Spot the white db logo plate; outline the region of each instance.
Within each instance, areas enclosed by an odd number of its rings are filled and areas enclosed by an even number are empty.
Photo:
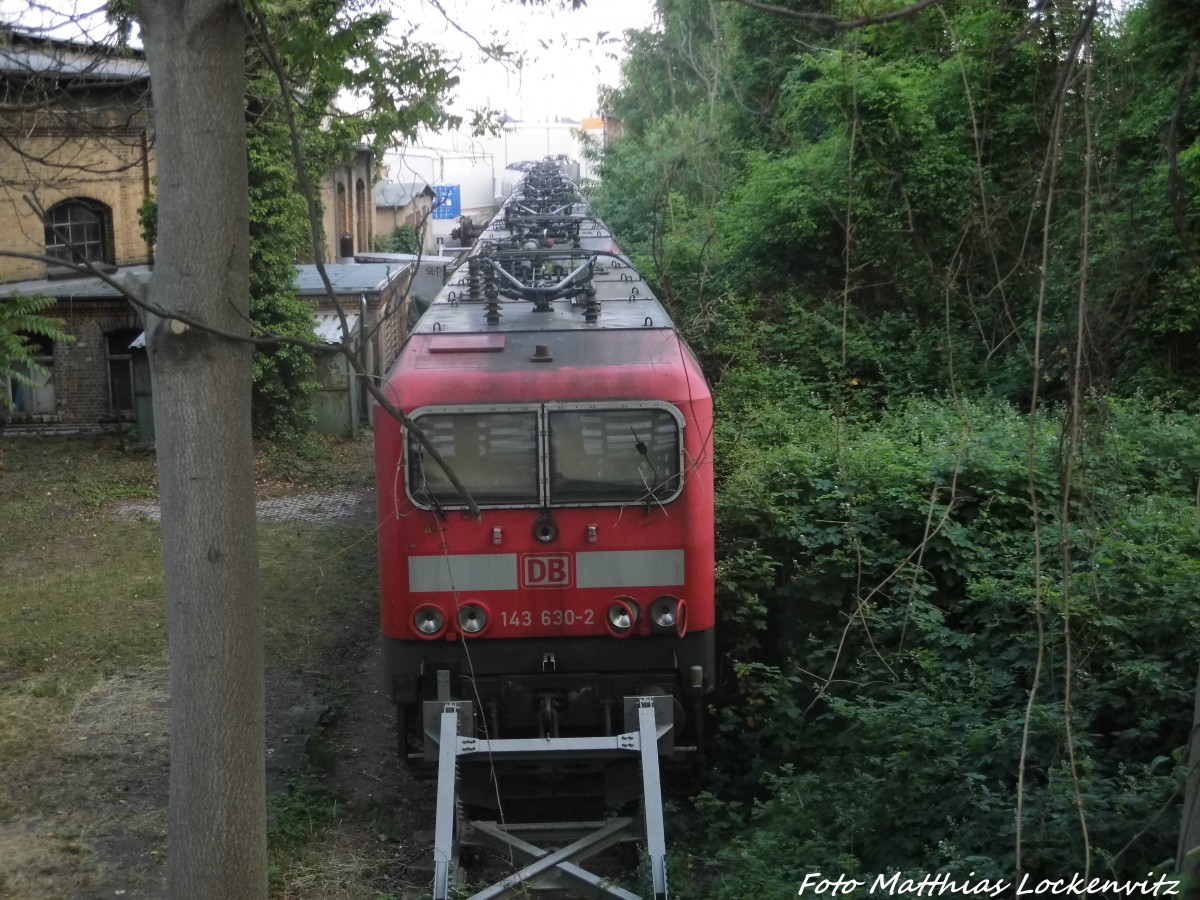
[[[569,587],[572,583],[571,558],[570,554],[555,554],[551,555],[523,555],[521,561],[522,588],[556,588]]]

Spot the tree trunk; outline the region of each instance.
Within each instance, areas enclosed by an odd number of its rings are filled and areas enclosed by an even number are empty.
[[[1187,886],[1185,896],[1190,900],[1200,900],[1200,672],[1198,672],[1194,705],[1193,723],[1189,745],[1188,763],[1189,767],[1185,789],[1182,820],[1177,855],[1177,869],[1183,877]]]
[[[168,616],[171,702],[169,849],[169,893],[172,898],[265,898],[266,874],[262,613],[257,591],[257,553],[250,409],[252,366],[251,346],[152,316],[146,327],[152,373]],[[149,299],[168,311],[185,313],[228,333],[249,334],[248,194],[244,110],[245,25],[238,4],[224,0],[139,0],[138,9],[151,75],[155,110],[159,205],[157,256]]]

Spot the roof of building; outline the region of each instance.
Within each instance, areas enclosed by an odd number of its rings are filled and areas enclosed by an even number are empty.
[[[412,263],[345,263],[324,265],[335,294],[361,293],[381,293],[394,280],[411,267]],[[315,265],[301,265],[296,267],[298,272],[297,289],[300,296],[320,296],[326,293],[325,288]]]
[[[381,292],[413,264],[398,261],[393,263],[329,264],[324,267],[336,294],[372,294]],[[37,279],[0,284],[0,298],[17,295],[46,296],[58,299],[74,298],[115,299],[122,294],[109,283],[95,276],[59,280]],[[320,297],[326,292],[315,265],[297,265],[297,291],[301,296]],[[150,277],[151,268],[147,266],[133,266],[119,269],[112,277],[119,281],[128,276],[145,283]]]
[[[444,255],[432,252],[418,254],[382,252],[360,252],[355,254],[354,258],[359,264],[370,263],[380,263],[398,265],[423,263],[438,264],[446,264],[451,263],[457,259],[457,255],[462,250],[455,250]],[[448,250],[453,250],[453,248],[441,248]]]
[[[149,68],[143,51],[133,48],[116,48],[96,43],[76,42],[33,35],[17,31],[0,30],[0,73],[9,78],[68,78],[73,81],[114,83],[143,81],[149,78]]]
[[[31,296],[45,296],[58,299],[77,298],[114,299],[120,297],[121,293],[107,282],[95,276],[53,280],[42,278],[0,284],[0,297],[20,295]],[[143,265],[121,268],[111,276],[119,281],[127,277],[132,277],[144,283],[149,279],[150,267]]]
[[[418,196],[426,194],[432,198],[437,195],[425,181],[417,181],[406,183],[397,183],[381,182],[375,186],[375,203],[377,208],[389,208],[398,209],[407,206]]]

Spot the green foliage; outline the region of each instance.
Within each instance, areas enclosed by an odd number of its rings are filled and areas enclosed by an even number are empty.
[[[141,236],[146,243],[152,245],[157,242],[158,214],[157,198],[152,196],[146,196],[137,211],[138,222],[141,229]]]
[[[293,89],[305,157],[317,174],[347,159],[350,153],[366,141],[378,154],[398,140],[414,138],[421,127],[439,128],[459,121],[444,110],[441,100],[459,81],[438,48],[393,33],[388,12],[345,0],[278,0],[261,5],[289,81],[304,90]],[[256,49],[250,56],[252,110],[261,104],[258,114],[280,117],[279,105],[270,103],[279,87]],[[358,111],[351,114],[341,110],[351,105]],[[338,105],[333,101],[340,97],[348,101]]]
[[[389,234],[375,237],[375,249],[380,252],[415,254],[420,252],[420,237],[415,228],[407,223],[402,223]]]
[[[14,382],[18,386],[31,386],[42,383],[39,379],[45,379],[45,369],[34,361],[39,345],[36,338],[66,342],[74,341],[73,337],[63,331],[63,322],[59,319],[41,314],[55,305],[52,298],[36,296],[15,296],[0,299],[0,380]],[[11,408],[12,400],[7,390],[0,390],[0,410]]]
[[[626,136],[603,150],[593,203],[663,296],[716,384],[718,633],[727,675],[716,708],[715,775],[696,805],[687,879],[695,896],[754,897],[794,892],[806,870],[859,874],[904,869],[1009,878],[1016,863],[1017,776],[1024,764],[1021,867],[1046,874],[1084,870],[1083,811],[1094,869],[1138,877],[1173,856],[1183,753],[1197,665],[1195,490],[1200,477],[1196,392],[1200,322],[1200,82],[1193,70],[1200,38],[1186,3],[1152,0],[1090,24],[1085,53],[1065,50],[1084,21],[1072,5],[1032,18],[1028,4],[952,0],[895,22],[846,32],[733,4],[660,0],[661,28],[634,35],[622,85],[604,98]],[[896,9],[894,3],[831,3],[806,6],[849,17]]]
[[[436,49],[405,37],[393,38],[388,33],[390,15],[343,0],[286,0],[261,6],[290,86],[302,152],[311,182],[316,184],[330,167],[345,161],[367,142],[379,154],[399,138],[413,137],[421,126],[438,127],[455,121],[443,111],[440,100],[457,82]],[[296,296],[294,262],[312,257],[312,228],[305,200],[299,189],[290,129],[276,75],[256,47],[249,53],[248,122],[251,216],[251,316],[254,334],[314,339],[311,308]],[[253,409],[256,434],[288,443],[300,440],[314,422],[311,397],[316,388],[314,354],[303,347],[285,344],[256,350]],[[345,114],[333,100],[351,97],[360,111]]]
[[[1200,468],[1200,429],[1192,418],[1120,402],[1094,411],[1093,453],[1076,477],[1065,535],[1073,554],[1069,581],[1059,560],[1064,528],[1054,471],[1062,420],[1057,414],[1040,417],[1034,435],[1043,564],[1040,601],[1033,595],[1035,536],[1029,526],[1027,420],[1002,403],[914,401],[876,418],[838,420],[820,405],[795,404],[792,391],[741,371],[723,382],[716,458],[725,460],[718,502],[719,629],[733,665],[735,691],[719,714],[720,796],[743,798],[721,815],[708,815],[714,883],[766,875],[753,860],[773,857],[770,885],[794,885],[814,863],[874,873],[895,866],[999,878],[1012,871],[1013,813],[1024,713],[1037,652],[1035,608],[1042,609],[1047,659],[1031,719],[1024,864],[1034,871],[1081,871],[1081,840],[1065,745],[1066,621],[1071,622],[1071,725],[1093,852],[1114,855],[1151,819],[1179,785],[1180,771],[1168,756],[1188,739],[1186,717],[1200,642],[1191,587],[1199,576],[1193,491]],[[1144,835],[1117,867],[1135,876],[1172,854],[1170,824]],[[752,896],[733,886],[712,896]]]
[[[253,335],[286,335],[315,341],[312,310],[296,293],[294,259],[302,252],[309,228],[305,202],[295,188],[295,170],[288,156],[279,152],[284,125],[261,118],[247,134],[249,156],[251,293],[250,308]],[[312,408],[312,394],[316,390],[314,354],[305,348],[287,344],[255,349],[252,406],[255,429],[258,436],[293,441],[310,429],[315,417]]]

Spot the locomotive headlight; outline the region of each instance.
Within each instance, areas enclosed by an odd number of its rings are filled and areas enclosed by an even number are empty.
[[[656,631],[670,631],[676,629],[680,621],[681,601],[672,595],[663,595],[656,598],[650,605],[648,613],[652,625]]]
[[[630,597],[616,597],[610,604],[606,613],[606,625],[611,634],[618,637],[625,637],[632,633],[638,619],[638,608],[636,602]]]
[[[468,636],[480,635],[487,627],[489,617],[486,608],[478,604],[465,604],[458,609],[458,624],[461,631]]]
[[[427,604],[419,607],[413,613],[413,626],[420,637],[431,638],[438,636],[443,630],[445,626],[445,617],[441,609],[436,606]]]

